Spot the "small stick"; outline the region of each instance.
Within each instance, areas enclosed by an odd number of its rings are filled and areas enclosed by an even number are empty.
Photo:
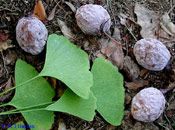
[[[104,31],[102,32],[111,40],[121,46],[123,45],[121,43],[117,41],[109,35]]]
[[[121,43],[117,41],[105,32],[104,28],[105,24],[110,20],[108,18],[108,20],[101,24],[100,28],[100,32],[102,32],[111,40],[121,46],[123,45]]]

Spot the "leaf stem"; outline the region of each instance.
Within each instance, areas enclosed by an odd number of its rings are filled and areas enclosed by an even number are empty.
[[[39,108],[37,109],[31,109],[27,110],[29,109],[25,110],[17,111],[17,109],[16,109],[9,111],[0,113],[0,117],[2,115],[6,115],[19,113],[26,112],[31,112],[36,111],[47,110],[44,108]]]
[[[7,104],[1,104],[0,107],[4,107],[9,105],[9,103],[5,103]]]
[[[14,86],[14,87],[7,90],[1,93],[0,92],[0,96],[8,92],[21,86],[39,77],[41,76],[38,75],[34,77],[18,85]]]
[[[46,102],[48,103],[44,103],[31,106],[27,107],[24,107],[20,109],[16,109],[16,110],[21,111],[22,110],[31,109],[36,107],[40,107],[45,105],[49,105],[53,103],[54,102]],[[11,105],[10,102],[9,105]],[[12,106],[13,106],[13,105],[12,104]]]
[[[121,46],[123,45],[121,43],[117,41],[109,35],[104,31],[102,32],[111,40],[115,43]]]
[[[31,111],[34,110],[34,111],[37,110],[42,110],[40,109],[47,110],[45,108],[47,107],[42,108],[38,108],[38,109],[34,107],[41,107],[45,105],[49,105],[53,103],[54,102],[46,102],[48,103],[38,104],[40,105],[35,105],[27,107],[26,107],[19,109],[14,109],[9,111],[3,112],[0,113],[0,115],[4,115],[11,114],[19,113],[25,111],[23,112],[27,111],[31,112],[28,110],[32,110]],[[5,106],[10,105],[12,104],[5,104]],[[2,107],[4,105],[3,103]],[[34,109],[32,109],[32,108],[33,108]]]

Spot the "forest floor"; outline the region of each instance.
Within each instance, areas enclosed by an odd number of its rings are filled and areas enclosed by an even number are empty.
[[[49,34],[55,33],[59,35],[65,35],[71,31],[74,36],[72,42],[85,51],[86,51],[92,64],[96,57],[104,57],[110,61],[121,70],[120,71],[124,77],[125,97],[125,114],[121,126],[113,126],[108,123],[97,113],[93,121],[91,122],[86,121],[73,116],[62,113],[56,113],[55,120],[51,130],[61,130],[65,129],[74,130],[76,129],[81,130],[156,130],[171,130],[175,129],[175,89],[169,92],[165,96],[167,101],[165,110],[159,119],[150,123],[137,122],[131,115],[130,111],[132,98],[141,90],[148,87],[154,87],[160,89],[166,89],[175,84],[175,32],[170,33],[173,35],[167,34],[167,24],[173,23],[175,24],[175,0],[67,0],[73,5],[66,4],[64,0],[43,0],[43,3],[46,10],[46,14],[49,15],[57,3],[58,3],[54,17],[52,20],[43,22],[48,30]],[[7,34],[8,38],[5,42],[14,47],[7,48],[1,51],[2,37],[0,37],[0,49],[1,53],[0,58],[0,93],[7,89],[6,87],[9,79],[14,79],[14,68],[17,59],[21,59],[32,65],[39,71],[42,69],[45,59],[45,49],[41,54],[34,56],[25,52],[20,48],[16,40],[16,34],[15,29],[18,21],[21,17],[31,15],[37,0],[0,0],[0,34]],[[103,6],[110,14],[112,22],[109,34],[123,45],[122,48],[116,49],[116,45],[108,39],[105,35],[99,36],[92,36],[86,35],[78,28],[73,10],[74,8],[78,8],[84,4],[98,4]],[[155,37],[164,43],[171,53],[171,59],[165,69],[157,72],[146,70],[138,64],[133,54],[133,47],[136,42],[141,39],[147,37],[146,35],[148,31],[153,31],[148,35],[151,37]],[[3,129],[2,124],[13,124],[19,121],[25,121],[21,114],[15,114],[13,115],[0,116],[0,130]],[[6,95],[0,96],[0,104],[10,101],[14,94],[14,90]],[[2,112],[10,110],[14,107],[9,106],[0,108],[1,113]],[[64,30],[59,23],[60,19],[64,24],[64,25],[71,30]],[[167,13],[169,17],[162,22],[162,17]],[[59,80],[56,84],[62,84]],[[161,26],[161,22],[164,24]]]

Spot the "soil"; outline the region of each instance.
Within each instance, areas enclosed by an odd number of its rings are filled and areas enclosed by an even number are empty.
[[[135,43],[134,37],[137,39],[141,39],[142,37],[140,33],[141,28],[137,25],[131,22],[129,24],[132,30],[132,35],[130,32],[125,26],[120,23],[119,13],[125,14],[128,18],[132,18],[134,22],[138,20],[135,13],[134,15],[134,6],[136,2],[142,4],[149,9],[154,11],[162,15],[167,12],[172,8],[171,12],[169,13],[172,22],[175,23],[175,8],[172,7],[175,5],[175,0],[110,0],[67,0],[73,4],[75,8],[79,8],[81,5],[90,3],[95,4],[99,4],[106,8],[110,15],[112,20],[112,24],[110,30],[111,36],[114,32],[114,28],[117,27],[120,31],[121,38],[121,42],[124,46],[122,48],[125,56],[130,56],[132,60],[136,63],[138,67],[141,71],[138,75],[140,80],[144,80],[149,81],[141,87],[136,89],[129,89],[124,83],[125,91],[125,115],[121,125],[119,126],[113,126],[107,123],[97,112],[95,117],[92,122],[85,121],[76,117],[62,113],[55,113],[55,121],[53,125],[51,130],[57,130],[60,125],[60,122],[64,123],[66,128],[67,129],[76,130],[74,129],[83,130],[89,129],[92,130],[165,130],[171,130],[175,129],[175,107],[170,109],[169,110],[169,106],[175,106],[175,90],[172,90],[165,95],[167,102],[165,110],[161,117],[157,120],[153,122],[149,123],[145,123],[139,122],[132,118],[130,111],[131,101],[134,95],[138,92],[145,87],[155,87],[159,89],[167,89],[170,85],[175,83],[175,45],[168,48],[171,53],[171,59],[169,63],[166,68],[162,71],[158,72],[148,71],[142,67],[138,65],[133,55],[132,49]],[[32,55],[23,51],[19,46],[16,40],[15,28],[19,19],[24,16],[31,15],[37,0],[0,0],[0,34],[4,33],[9,35],[8,39],[10,39],[15,47],[7,49],[2,52],[0,56],[0,92],[3,92],[8,81],[11,76],[12,80],[14,77],[14,71],[15,63],[17,59],[21,59],[25,61],[33,66],[39,71],[41,70],[44,64],[46,51],[45,50],[37,56]],[[50,14],[57,2],[58,6],[55,13],[54,19],[50,21],[45,21],[43,22],[46,26],[48,30],[49,34],[55,33],[62,36],[62,32],[57,22],[57,18],[65,22],[66,24],[71,30],[75,35],[75,39],[73,43],[88,53],[91,64],[97,56],[96,52],[101,49],[100,48],[98,41],[101,38],[106,38],[105,34],[101,36],[90,36],[83,34],[76,24],[75,16],[73,12],[68,5],[64,4],[64,0],[43,0],[43,3],[46,10],[46,14]],[[13,124],[19,121],[25,121],[21,114],[10,115],[0,116],[0,130],[3,129],[2,126],[4,124]],[[14,90],[5,97],[0,97],[0,104],[6,103],[11,100],[14,94]],[[133,79],[127,76],[127,72],[122,69],[119,71],[123,74],[125,83],[128,82],[132,82]],[[0,112],[7,111],[13,109],[13,107],[9,106],[0,108]],[[62,84],[63,88],[66,86],[58,80],[56,84]],[[90,43],[85,47],[85,41],[87,41]],[[52,84],[52,80],[48,78],[47,80]],[[13,85],[15,84],[13,81]]]

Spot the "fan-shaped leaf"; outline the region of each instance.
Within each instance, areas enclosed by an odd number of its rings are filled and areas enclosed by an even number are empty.
[[[8,104],[13,106],[17,108],[17,109],[21,109],[46,103],[51,102],[53,97],[54,97],[54,91],[46,81],[44,78],[40,77],[38,78],[33,80],[20,87],[16,88],[15,96],[13,98]],[[39,111],[27,112],[22,113],[22,114],[29,125],[33,125],[35,127],[31,130],[47,129],[50,129],[52,124],[54,121],[54,113],[49,111],[43,110]],[[17,85],[22,83],[38,75],[38,73],[34,68],[23,61],[22,60],[18,60],[16,63],[15,74],[15,80]]]
[[[106,121],[113,125],[120,125],[124,114],[124,96],[123,79],[122,75],[119,73],[117,67],[114,67],[111,63],[106,60],[102,58],[97,58],[94,63],[92,68],[92,72],[94,81],[94,83],[92,87],[92,92],[93,90],[94,95],[97,99],[97,110],[103,117]]]
[[[92,121],[94,117],[95,113],[96,105],[96,99],[91,91],[88,99],[84,99],[78,96],[69,89],[67,89],[64,93],[63,95],[58,101],[51,105],[46,108],[47,110],[56,111],[65,112],[81,118],[85,120]]]
[[[71,43],[68,39],[63,36],[58,36],[55,34],[51,34],[48,39],[47,44],[47,50],[45,64],[40,76],[49,76],[54,77],[60,80],[66,84],[72,91],[78,95],[83,98],[88,99],[89,94],[90,92],[90,88],[93,84],[92,75],[89,70],[90,66],[89,67],[88,55],[83,51],[76,46]]]

